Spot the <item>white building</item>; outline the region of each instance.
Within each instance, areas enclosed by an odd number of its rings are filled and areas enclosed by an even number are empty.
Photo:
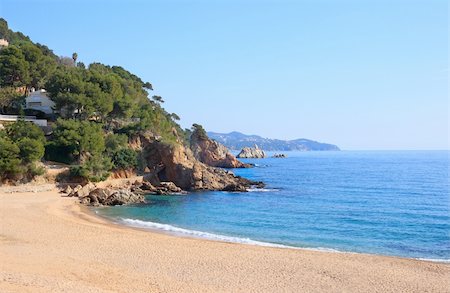
[[[34,116],[27,116],[7,115],[1,115],[0,113],[0,129],[4,128],[3,123],[11,123],[15,122],[19,120],[23,120],[29,122],[31,122],[41,127],[46,127],[47,125],[47,120],[45,119],[38,119]]]
[[[45,90],[41,88],[41,90],[31,92],[26,99],[26,109],[32,109],[41,111],[47,114],[52,114],[55,104],[47,95]]]
[[[5,39],[0,39],[0,48],[3,47],[7,47],[9,44],[9,42]]]

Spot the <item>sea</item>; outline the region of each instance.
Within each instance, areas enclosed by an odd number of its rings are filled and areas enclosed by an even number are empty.
[[[449,179],[450,151],[325,151],[321,152],[284,152],[288,158],[247,159],[242,161],[254,164],[255,168],[231,170],[237,175],[267,183],[264,189],[251,189],[247,192],[192,192],[186,195],[157,196],[149,195],[145,204],[95,208],[96,213],[120,224],[184,236],[256,245],[397,256],[446,262],[450,262],[450,188]]]

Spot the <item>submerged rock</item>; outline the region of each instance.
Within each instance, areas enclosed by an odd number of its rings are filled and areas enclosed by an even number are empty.
[[[255,146],[253,147],[244,147],[241,151],[237,156],[237,158],[265,158],[266,156],[265,152],[261,149],[255,144]]]

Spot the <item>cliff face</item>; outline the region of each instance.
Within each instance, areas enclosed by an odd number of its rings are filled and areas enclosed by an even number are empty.
[[[206,136],[200,134],[197,130],[192,133],[191,138],[190,147],[192,151],[195,158],[205,164],[211,166],[215,167],[230,168],[246,168],[251,167],[251,165],[243,163],[236,159],[236,157],[230,153],[228,149],[223,145],[215,141],[210,139]]]
[[[133,140],[131,145],[135,148],[142,150],[142,158],[146,165],[145,167],[147,171],[145,177],[148,181],[155,185],[160,185],[161,182],[173,182],[184,190],[215,190],[244,191],[249,187],[253,185],[262,186],[262,182],[255,182],[236,176],[230,172],[219,168],[208,166],[196,159],[191,150],[180,144],[174,144],[170,145],[157,140],[149,134],[141,134]]]

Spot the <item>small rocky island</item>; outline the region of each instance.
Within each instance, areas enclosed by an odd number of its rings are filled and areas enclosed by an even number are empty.
[[[237,158],[265,158],[266,156],[265,152],[261,149],[255,143],[254,147],[244,147],[237,156]]]

